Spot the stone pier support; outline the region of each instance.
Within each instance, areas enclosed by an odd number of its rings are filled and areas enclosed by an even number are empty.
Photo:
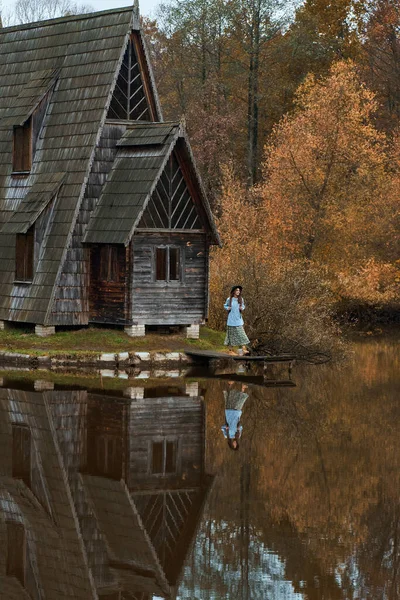
[[[4,320],[0,320],[0,330],[5,330],[5,322]]]
[[[198,382],[194,382],[186,384],[185,389],[186,394],[187,394],[191,397],[198,397],[199,395],[199,386]]]
[[[199,332],[200,328],[199,324],[192,324],[186,328],[186,337],[190,339],[199,339]]]
[[[55,326],[51,326],[35,325],[35,334],[40,337],[47,337],[55,334]]]
[[[34,383],[34,387],[35,391],[49,391],[54,390],[54,383],[50,381],[44,380],[35,380]]]
[[[131,337],[140,337],[145,336],[145,325],[131,325],[125,327],[124,330],[127,335]]]
[[[124,390],[123,395],[128,398],[137,400],[144,399],[144,387],[129,387]]]

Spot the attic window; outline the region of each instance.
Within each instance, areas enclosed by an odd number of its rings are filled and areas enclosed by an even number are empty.
[[[30,282],[33,280],[34,270],[34,249],[35,227],[33,224],[26,233],[16,233],[16,261],[15,280],[21,282]]]
[[[26,550],[25,529],[21,523],[8,522],[6,523],[7,531],[7,559],[6,572],[7,576],[18,578],[23,587],[25,584],[25,554]]]
[[[30,173],[32,161],[32,118],[30,118],[21,126],[14,126],[13,153],[13,173]]]
[[[31,481],[31,432],[28,426],[22,425],[12,425],[12,476],[17,479],[22,479],[27,486],[30,487]]]

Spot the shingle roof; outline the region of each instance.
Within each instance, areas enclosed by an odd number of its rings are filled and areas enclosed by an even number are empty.
[[[46,70],[33,72],[27,84],[22,88],[20,93],[17,98],[13,101],[13,105],[7,110],[7,116],[3,118],[1,124],[3,128],[6,125],[23,125],[43,97],[56,82],[60,72],[60,68],[52,68]]]
[[[167,161],[179,138],[183,139],[187,150],[198,185],[204,210],[207,216],[209,228],[216,243],[220,243],[208,202],[195,167],[189,144],[182,126],[178,123],[142,123],[132,124],[117,144],[119,151],[102,192],[97,206],[91,217],[84,238],[84,243],[128,244],[166,165]]]
[[[11,212],[17,208],[30,186],[34,185],[40,174],[66,172],[66,179],[60,191],[52,226],[40,257],[32,284],[16,294],[14,283],[14,262],[15,244],[12,234],[0,234],[0,318],[38,323],[44,323],[58,272],[83,193],[100,127],[105,116],[111,88],[118,73],[118,67],[133,23],[132,8],[128,8],[64,18],[14,27],[0,29],[0,223],[8,220]],[[51,97],[44,129],[40,135],[30,177],[24,180],[12,177],[12,121],[18,125],[55,77],[58,77],[55,90]]]
[[[127,244],[130,240],[135,226],[139,220],[147,200],[151,194],[156,184],[178,134],[179,124],[168,124],[170,125],[149,124],[131,128],[121,139],[120,146],[125,147],[130,146],[136,149],[128,155],[117,156],[109,176],[101,194],[98,205],[91,217],[84,239],[84,243],[102,243]],[[148,145],[149,138],[159,141],[153,142],[149,149]],[[139,144],[141,140],[145,140],[143,144]]]
[[[9,221],[4,224],[0,229],[1,233],[26,233],[31,226],[37,219],[49,203],[56,195],[60,188],[65,178],[65,173],[40,173],[35,182],[24,198],[18,208],[12,215]]]
[[[97,598],[88,569],[71,496],[69,492],[67,478],[48,408],[45,394],[28,391],[9,389],[0,389],[0,529],[4,528],[4,522],[22,523],[25,528],[27,547],[27,566],[33,562],[35,578],[45,598],[51,600],[67,600],[73,598],[79,600],[89,600]],[[24,425],[31,433],[31,468],[32,474],[31,489],[21,480],[13,477],[13,434],[12,425]],[[0,576],[0,599],[5,600],[20,600],[26,597],[31,598],[29,594],[25,596],[20,585],[12,585],[3,566]],[[2,553],[7,551],[2,545]]]
[[[169,595],[169,585],[150,540],[144,528],[134,503],[124,482],[88,475],[81,475],[83,484],[90,497],[97,519],[100,530],[106,540],[111,564],[115,569],[122,568],[124,580],[129,572],[132,568],[130,584],[133,591],[149,592],[156,594]]]

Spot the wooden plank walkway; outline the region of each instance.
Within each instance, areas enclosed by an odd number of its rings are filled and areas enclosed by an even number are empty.
[[[221,352],[194,350],[186,350],[185,353],[195,361],[205,363],[213,360],[230,359],[235,361],[246,362],[280,363],[285,362],[292,362],[297,358],[293,355],[288,355],[272,356],[268,355],[264,356],[248,355],[240,356],[242,355],[235,355]]]

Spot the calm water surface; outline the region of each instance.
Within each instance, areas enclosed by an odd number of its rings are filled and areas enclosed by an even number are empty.
[[[397,339],[366,340],[357,343],[348,362],[337,365],[295,365],[290,388],[286,366],[272,367],[266,376],[282,383],[267,387],[250,383],[246,389],[239,380],[196,377],[159,382],[129,378],[124,394],[93,389],[73,389],[38,381],[28,385],[4,375],[0,395],[0,599],[54,599],[151,600],[157,598],[201,600],[396,600],[400,598],[400,457],[399,353]],[[242,408],[240,450],[230,449],[220,427],[225,424],[226,410]]]

